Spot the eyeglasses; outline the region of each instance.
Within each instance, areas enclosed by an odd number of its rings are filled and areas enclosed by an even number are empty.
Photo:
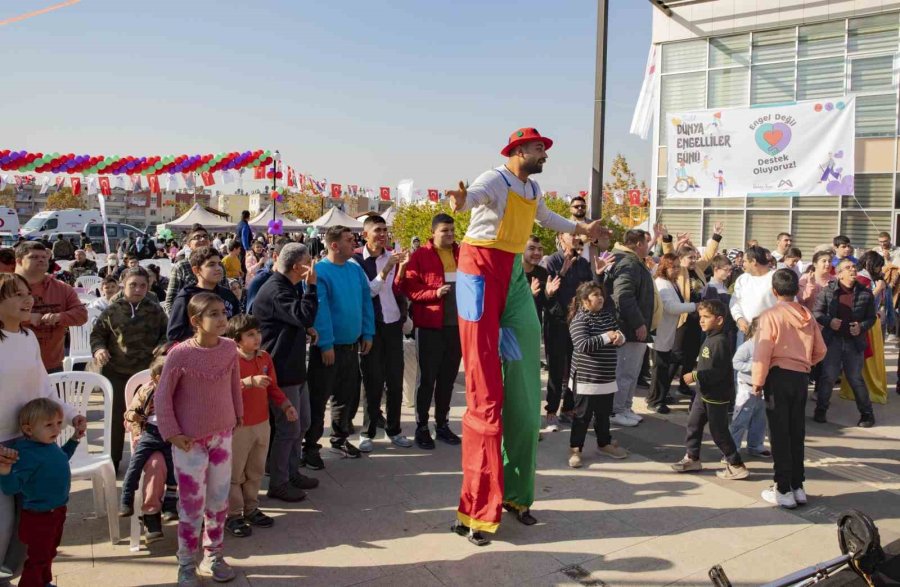
[[[570,207],[573,209],[584,209],[587,207],[583,205],[574,205]]]

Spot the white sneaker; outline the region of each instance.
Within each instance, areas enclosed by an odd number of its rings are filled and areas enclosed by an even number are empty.
[[[409,448],[413,446],[413,442],[405,436],[401,434],[397,434],[399,435],[389,436],[390,441],[396,446],[403,448]]]
[[[558,417],[554,414],[547,414],[545,417],[545,422],[546,424],[544,430],[548,432],[557,432],[559,429],[558,421]]]
[[[613,415],[610,419],[610,423],[618,426],[625,427],[633,427],[638,426],[639,422],[627,416],[628,415],[624,412]]]
[[[629,418],[638,422],[639,423],[643,421],[643,418],[639,415],[634,412],[631,408],[624,410],[625,415]]]
[[[896,334],[889,334],[885,341],[887,343],[897,343],[899,339],[900,340]]]
[[[797,507],[797,502],[795,499],[794,494],[790,492],[783,494],[778,491],[775,485],[762,491],[761,494],[762,499],[771,504],[780,506],[787,509],[793,509]]]
[[[793,489],[792,491],[795,502],[799,505],[803,505],[807,504],[808,500],[807,496],[803,487],[799,487],[801,488]]]
[[[359,451],[368,453],[373,451],[374,447],[372,439],[366,436],[360,435],[360,439],[357,447]]]

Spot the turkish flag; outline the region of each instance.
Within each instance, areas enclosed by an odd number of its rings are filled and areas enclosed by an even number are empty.
[[[201,173],[201,177],[204,185],[207,186],[215,185],[215,181],[214,177],[213,172],[206,171]]]
[[[266,167],[264,166],[254,167],[254,179],[258,180],[261,179],[266,179]]]
[[[629,204],[632,206],[640,206],[641,202],[641,189],[629,189],[628,192]]]
[[[147,176],[149,186],[151,193],[159,194],[160,192],[159,178],[158,175],[152,174]]]
[[[340,184],[333,184],[335,183],[331,184],[331,197],[334,198],[340,198],[342,193],[342,185]]]
[[[296,187],[295,173],[292,167],[288,165],[287,170],[287,187]]]
[[[73,195],[80,195],[81,191],[81,178],[70,177],[70,183]]]
[[[100,191],[102,195],[107,196],[111,196],[111,190],[110,181],[109,177],[101,176],[99,180]]]
[[[57,190],[61,188],[63,185],[65,177],[64,175],[60,175],[56,177],[55,184]]]
[[[439,200],[439,193],[437,189],[428,189],[427,191],[429,200],[433,202],[438,202]]]
[[[384,201],[390,200],[391,196],[390,189],[389,187],[380,187],[380,196],[381,200],[386,200]]]
[[[142,189],[141,174],[134,174],[131,176],[132,186],[132,191],[138,191]]]

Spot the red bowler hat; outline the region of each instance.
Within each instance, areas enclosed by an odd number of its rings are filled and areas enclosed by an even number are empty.
[[[508,157],[514,148],[525,143],[536,141],[542,141],[546,149],[550,149],[554,142],[547,137],[543,137],[535,128],[521,128],[510,135],[508,143],[501,151],[501,156]]]

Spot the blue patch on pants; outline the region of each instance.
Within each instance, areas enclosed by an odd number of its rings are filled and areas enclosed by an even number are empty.
[[[484,304],[484,294],[485,284],[483,276],[468,274],[457,270],[456,298],[459,317],[471,322],[475,322],[479,321],[483,314]]]

